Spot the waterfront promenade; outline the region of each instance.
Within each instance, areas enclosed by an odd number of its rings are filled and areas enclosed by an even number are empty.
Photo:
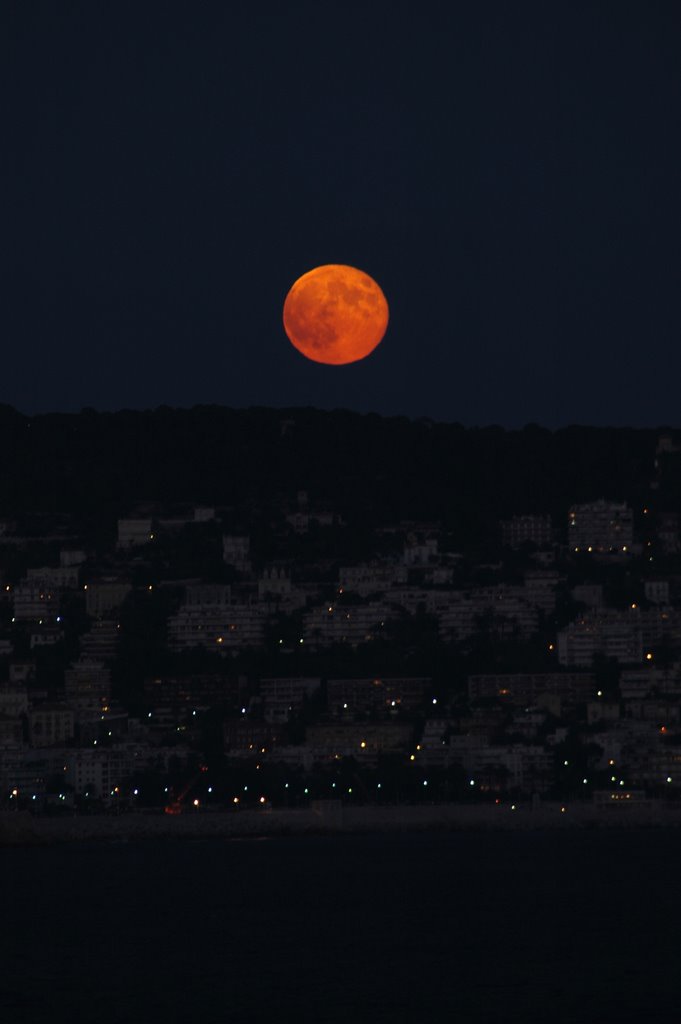
[[[599,807],[587,801],[566,805],[552,802],[505,804],[453,804],[366,806],[344,806],[334,801],[321,801],[303,809],[282,809],[186,812],[180,815],[144,812],[97,815],[33,816],[24,812],[6,812],[0,816],[0,845],[30,844],[34,845],[95,840],[182,839],[219,837],[234,839],[307,834],[423,831],[569,829],[580,828],[681,827],[681,805],[652,801],[627,806]]]

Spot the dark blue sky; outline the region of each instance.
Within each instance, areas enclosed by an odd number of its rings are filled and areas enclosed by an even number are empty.
[[[0,8],[0,84],[7,111],[2,132],[2,364],[0,400],[26,412],[197,404],[341,407],[478,424],[681,425],[681,9],[678,0],[435,3],[415,2],[234,4],[219,2],[51,2],[11,0]],[[288,342],[281,326],[282,300],[295,277],[327,261],[355,264],[377,278],[391,305],[391,324],[383,344],[364,362],[337,369],[307,362]]]

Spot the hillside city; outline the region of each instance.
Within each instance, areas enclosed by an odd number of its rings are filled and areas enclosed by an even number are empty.
[[[670,434],[657,435],[644,505],[607,492],[568,502],[557,514],[528,509],[498,520],[483,544],[442,521],[376,517],[362,531],[312,488],[274,493],[266,508],[249,509],[156,499],[131,501],[125,513],[103,519],[89,536],[69,513],[11,514],[0,521],[0,806],[53,814],[155,810],[176,813],[306,804],[325,798],[360,803],[548,799],[602,803],[681,799],[681,516],[661,500],[661,466],[680,453]]]

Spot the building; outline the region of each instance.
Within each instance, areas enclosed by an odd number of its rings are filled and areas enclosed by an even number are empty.
[[[601,499],[596,502],[571,506],[568,515],[568,546],[573,552],[614,553],[630,552],[633,542],[633,512],[625,503],[608,502]]]
[[[248,574],[251,570],[250,547],[250,539],[248,536],[236,535],[223,535],[222,541],[223,553],[223,559],[226,564],[231,566],[241,573]]]
[[[27,579],[18,583],[12,591],[13,605],[13,613],[15,620],[23,622],[34,622],[42,624],[52,624],[56,622],[59,614],[59,595],[57,591],[43,585],[40,581]]]
[[[194,604],[186,602],[168,622],[168,642],[171,650],[177,651],[199,647],[218,649],[253,647],[263,644],[266,615],[264,610],[256,604],[236,603]]]
[[[151,518],[123,518],[118,520],[118,531],[117,546],[121,549],[129,549],[146,545],[154,538],[153,526],[153,522]]]
[[[4,750],[13,749],[19,749],[24,747],[23,725],[21,717],[8,715],[0,712],[0,749]]]
[[[259,600],[286,600],[290,599],[292,592],[292,584],[290,575],[283,567],[275,566],[271,566],[264,569],[258,582],[258,596]]]
[[[343,591],[352,592],[364,597],[374,594],[383,593],[395,585],[406,584],[408,576],[407,566],[384,562],[376,562],[359,564],[351,566],[344,566],[339,569],[339,587]]]
[[[614,612],[603,612],[585,615],[558,632],[557,641],[559,664],[590,669],[595,655],[602,655],[624,664],[642,663],[644,653],[641,626],[639,618]]]
[[[534,705],[543,694],[555,695],[560,698],[562,703],[569,705],[583,702],[595,695],[596,689],[593,675],[589,673],[559,672],[554,673],[507,673],[474,675],[468,676],[468,694],[471,701],[483,699],[496,698],[513,704]]]
[[[423,705],[426,695],[432,684],[430,677],[387,677],[383,678],[367,678],[329,679],[327,683],[327,704],[329,712],[335,716],[362,714],[377,712],[386,715],[400,711],[412,711]]]
[[[380,636],[386,621],[390,616],[390,610],[385,603],[378,601],[360,605],[343,605],[333,604],[318,606],[305,613],[303,617],[305,642],[318,647],[338,643],[347,643],[354,646],[373,640]]]
[[[246,683],[244,677],[235,677],[216,674],[195,674],[190,676],[168,676],[145,680],[144,687],[145,700],[153,707],[166,707],[175,712],[182,709],[191,710],[219,705],[237,704],[243,699]]]
[[[127,581],[114,578],[106,578],[104,579],[91,581],[84,586],[85,593],[87,614],[91,617],[99,617],[118,610],[132,591],[132,585]]]
[[[34,747],[42,747],[62,745],[73,739],[74,735],[75,718],[73,709],[63,704],[55,703],[45,703],[37,706],[29,711],[28,717],[30,744]]]
[[[516,550],[527,544],[542,548],[550,546],[554,540],[554,532],[551,517],[547,515],[519,515],[507,520],[502,521],[500,525],[503,545]]]
[[[247,719],[227,719],[223,724],[223,736],[225,753],[231,757],[254,757],[262,755],[273,755],[273,748],[277,747],[282,741],[282,730],[272,723],[255,721]]]
[[[492,744],[484,737],[453,737],[450,741],[451,753],[450,764],[460,764],[469,777],[471,789],[476,792],[493,792],[516,791],[528,794],[547,792],[553,781],[555,757],[554,752],[536,744]]]
[[[550,614],[555,610],[556,604],[557,589],[562,579],[557,571],[547,569],[530,571],[525,574],[524,590],[525,598],[528,604],[546,614]]]
[[[679,664],[663,668],[656,667],[649,663],[639,669],[625,669],[621,672],[619,685],[621,697],[626,700],[637,700],[656,693],[668,696],[681,696],[681,673]]]
[[[6,685],[0,685],[0,714],[12,717],[17,717],[26,713],[28,709],[28,694],[25,686]]]
[[[321,682],[319,677],[277,677],[260,679],[259,690],[263,705],[265,721],[275,723],[284,723],[288,720],[292,712],[297,711],[301,708],[305,700],[320,688]]]
[[[48,590],[77,589],[79,582],[79,569],[77,565],[68,566],[33,568],[26,569],[26,582],[31,583]]]
[[[120,624],[114,619],[96,619],[92,624],[88,632],[82,635],[80,641],[80,657],[85,660],[102,661],[110,661],[115,657],[119,638]]]
[[[358,762],[370,765],[375,764],[380,754],[400,752],[407,753],[411,746],[413,727],[407,723],[384,722],[382,723],[363,723],[341,724],[320,723],[308,727],[306,741],[315,762],[333,761],[345,757],[354,757]]]
[[[31,627],[30,636],[30,650],[44,647],[53,646],[63,641],[64,637],[64,632],[59,626],[53,625],[45,625],[40,623]]]
[[[449,592],[449,601],[437,613],[441,638],[445,641],[461,641],[483,632],[500,639],[515,637],[526,638],[537,632],[539,620],[537,607],[528,601],[528,594],[524,587],[502,584],[497,586],[477,587],[465,592]]]
[[[97,708],[109,703],[111,687],[111,673],[105,662],[84,658],[80,658],[64,672],[65,696],[69,705],[80,707],[90,705]]]

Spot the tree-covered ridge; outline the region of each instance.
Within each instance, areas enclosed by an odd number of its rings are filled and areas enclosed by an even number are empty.
[[[493,426],[481,428],[339,411],[254,409],[238,410],[204,405],[189,410],[162,407],[155,410],[25,416],[5,406],[0,409],[0,507],[3,514],[62,513],[69,515],[123,511],[132,501],[186,501],[242,507],[265,504],[282,494],[305,488],[347,517],[434,520],[482,533],[504,515],[539,512],[562,516],[569,504],[603,496],[637,505],[651,483],[659,430],[575,427],[553,431],[532,425],[516,431]]]

